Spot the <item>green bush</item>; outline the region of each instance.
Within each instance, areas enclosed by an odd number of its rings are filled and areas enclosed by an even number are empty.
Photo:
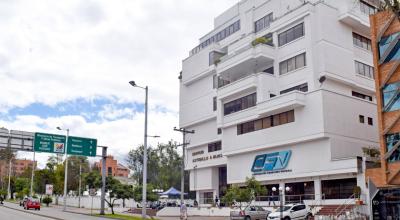
[[[47,208],[51,202],[52,204],[52,198],[48,196],[46,196],[46,197],[42,199],[42,201],[45,205],[46,203]]]
[[[252,40],[252,44],[251,42],[252,46],[255,46],[259,44],[266,44],[270,42],[271,42],[272,39],[270,38],[263,37],[260,37],[256,38],[253,42]]]

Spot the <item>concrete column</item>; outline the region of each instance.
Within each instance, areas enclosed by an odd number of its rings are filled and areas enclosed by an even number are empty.
[[[320,201],[321,201],[322,197],[322,193],[321,182],[320,178],[318,178],[314,180],[314,186],[315,200]]]
[[[200,193],[197,189],[196,191],[196,200],[199,204],[200,202]]]

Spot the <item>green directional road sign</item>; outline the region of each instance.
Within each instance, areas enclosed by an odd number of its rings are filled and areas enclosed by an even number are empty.
[[[69,136],[68,138],[68,142],[67,153],[71,155],[91,156],[96,156],[97,144],[97,140],[95,139],[86,138]]]
[[[36,152],[57,153],[61,154],[65,153],[65,144],[66,136],[60,135],[51,134],[43,133],[35,133],[34,144],[34,151]]]

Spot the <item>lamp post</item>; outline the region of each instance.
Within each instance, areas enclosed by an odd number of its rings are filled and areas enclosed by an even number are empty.
[[[283,193],[284,189],[283,187],[279,187],[279,191],[280,205],[280,219],[283,220]],[[290,187],[286,187],[285,190],[287,192],[291,191],[290,190]],[[276,186],[275,188],[274,186],[272,189],[273,192],[276,192],[277,190]]]
[[[69,128],[65,129],[60,128],[62,127],[57,127],[57,129],[61,131],[65,130],[67,133],[66,137],[65,150],[65,169],[64,186],[64,199],[63,197],[64,202],[63,207],[63,211],[66,211],[67,196],[67,192],[68,172],[68,157],[67,152],[68,144],[69,130],[70,132]]]
[[[147,183],[147,127],[148,107],[148,86],[144,87],[141,87],[136,84],[135,81],[130,81],[129,83],[131,86],[140,88],[145,90],[145,116],[144,135],[144,144],[143,163],[143,175],[142,200],[142,218],[146,219],[146,203]]]

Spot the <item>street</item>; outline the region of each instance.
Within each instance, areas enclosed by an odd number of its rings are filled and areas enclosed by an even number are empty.
[[[41,220],[56,219],[65,220],[75,219],[84,220],[107,220],[107,218],[94,217],[86,215],[67,212],[63,212],[62,209],[58,208],[50,207],[52,208],[45,207],[41,207],[41,211],[31,210],[25,210],[17,204],[5,202],[4,206],[0,206],[0,216],[2,217],[7,216],[8,218],[3,219],[18,219]],[[50,216],[51,218],[41,217],[43,216]],[[39,217],[38,215],[43,215]]]

